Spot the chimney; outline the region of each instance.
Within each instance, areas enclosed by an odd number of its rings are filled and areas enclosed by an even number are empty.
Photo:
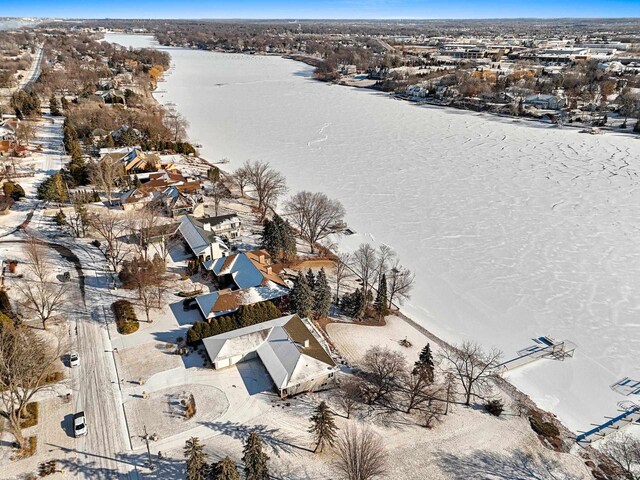
[[[207,222],[203,224],[203,229],[206,231],[212,231],[211,228],[211,224],[208,222]]]
[[[304,348],[309,348],[310,344],[310,340],[307,338],[306,338],[303,343]]]
[[[273,272],[271,265],[270,267],[269,265],[266,269],[267,274],[272,274]]]

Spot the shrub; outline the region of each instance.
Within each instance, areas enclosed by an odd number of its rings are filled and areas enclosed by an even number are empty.
[[[494,416],[499,417],[502,413],[504,409],[504,405],[502,401],[498,399],[494,399],[487,402],[488,403],[484,406],[487,411],[487,412]]]
[[[0,313],[2,313],[11,319],[13,316],[13,312],[9,298],[6,290],[0,290]]]
[[[536,415],[529,417],[530,425],[534,432],[541,436],[545,438],[551,438],[559,436],[560,433],[558,429],[554,424],[549,422],[545,422],[542,418]]]
[[[56,371],[50,373],[46,375],[44,379],[44,383],[47,384],[56,383],[62,380],[63,376],[62,372],[58,371]]]
[[[140,326],[132,304],[126,300],[118,300],[112,304],[112,309],[114,313],[116,321],[117,329],[120,334],[130,334],[136,332]]]
[[[37,445],[37,436],[32,436],[27,439],[26,444],[23,448],[18,451],[16,455],[16,459],[22,459],[27,458],[32,456],[36,453]]]
[[[66,216],[62,210],[60,210],[53,218],[55,223],[59,226],[66,225]]]
[[[95,246],[93,247],[99,248],[101,244],[99,240],[95,239],[91,242],[91,245]]]
[[[38,402],[31,402],[26,405],[25,409],[20,417],[21,419],[20,425],[22,429],[27,428],[37,425],[38,421],[38,415],[39,411],[38,406]]]
[[[23,188],[19,184],[9,181],[8,181],[3,184],[3,191],[6,197],[10,197],[14,200],[17,201],[25,197],[25,193]]]

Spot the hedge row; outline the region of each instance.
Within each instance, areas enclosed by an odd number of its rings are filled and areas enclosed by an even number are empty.
[[[118,300],[111,305],[115,316],[117,328],[120,334],[130,334],[136,332],[140,326],[132,304],[126,300]]]

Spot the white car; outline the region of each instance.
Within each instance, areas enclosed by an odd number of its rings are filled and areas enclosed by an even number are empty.
[[[78,353],[74,352],[71,352],[69,356],[69,362],[71,367],[75,367],[80,365]]]
[[[87,429],[86,420],[84,412],[79,412],[74,415],[73,421],[74,423],[74,432],[75,438],[87,434]]]

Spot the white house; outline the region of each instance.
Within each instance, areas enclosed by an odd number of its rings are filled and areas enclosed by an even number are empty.
[[[313,327],[297,315],[288,315],[280,318],[203,339],[203,343],[215,369],[221,369],[251,359],[258,358],[264,365],[275,386],[282,398],[304,392],[328,389],[335,385],[336,375],[339,369],[327,351],[313,333]]]
[[[189,215],[184,215],[181,220],[181,224],[179,230],[182,236],[188,245],[193,254],[202,262],[209,262],[229,255],[229,248],[222,240],[219,235],[209,229],[205,229],[201,220]]]

